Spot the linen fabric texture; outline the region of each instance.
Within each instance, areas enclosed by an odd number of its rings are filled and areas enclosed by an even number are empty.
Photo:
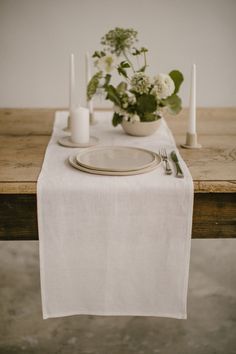
[[[156,133],[148,137],[134,137],[124,134],[121,127],[115,128],[111,126],[111,113],[98,112],[96,116],[98,123],[91,127],[91,134],[100,138],[100,145],[113,145],[141,147],[158,153],[160,148],[165,146],[168,152],[176,149],[185,177],[181,179],[165,174],[164,165],[160,164],[153,172],[132,176],[102,176],[85,173],[77,170],[70,166],[67,158],[81,150],[59,146],[58,139],[66,135],[63,129],[67,124],[68,112],[56,112],[53,133],[47,148],[42,168],[37,185],[38,226],[39,232],[41,288],[43,319],[78,314],[107,315],[157,316],[183,319],[187,317],[186,310],[191,238],[193,201],[193,184],[191,175],[176,147],[174,139],[164,119]]]

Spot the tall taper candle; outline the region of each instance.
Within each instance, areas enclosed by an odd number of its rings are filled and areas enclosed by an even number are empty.
[[[193,134],[197,133],[196,132],[196,65],[194,64],[192,65],[191,82],[190,93],[189,112],[188,131],[188,133]]]
[[[75,73],[74,58],[74,54],[71,54],[70,59],[70,74],[69,91],[69,110],[72,111],[75,107],[76,103],[75,102]]]
[[[88,85],[89,82],[92,76],[91,73],[90,57],[89,52],[86,52],[86,84]],[[89,100],[87,104],[89,111],[90,119],[90,123],[94,124],[94,112],[93,103],[92,99],[90,100]]]

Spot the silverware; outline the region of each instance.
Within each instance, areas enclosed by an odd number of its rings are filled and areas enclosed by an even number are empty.
[[[176,177],[181,178],[185,177],[184,176],[183,172],[180,166],[178,158],[175,151],[172,151],[170,155],[172,160],[175,164],[176,168]]]
[[[165,148],[161,148],[159,152],[160,155],[162,159],[165,163],[165,173],[168,175],[172,174],[172,169],[169,163],[167,153]]]

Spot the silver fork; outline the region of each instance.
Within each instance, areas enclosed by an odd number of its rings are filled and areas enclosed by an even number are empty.
[[[169,163],[167,153],[165,148],[161,148],[159,152],[160,155],[165,164],[165,173],[168,175],[172,174],[172,169]]]

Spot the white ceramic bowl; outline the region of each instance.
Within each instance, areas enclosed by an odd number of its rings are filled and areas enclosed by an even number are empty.
[[[142,137],[143,136],[147,136],[151,135],[156,132],[160,125],[161,119],[159,119],[154,121],[148,122],[130,122],[126,120],[123,120],[121,124],[122,127],[125,132],[130,135],[134,136],[138,136]]]

